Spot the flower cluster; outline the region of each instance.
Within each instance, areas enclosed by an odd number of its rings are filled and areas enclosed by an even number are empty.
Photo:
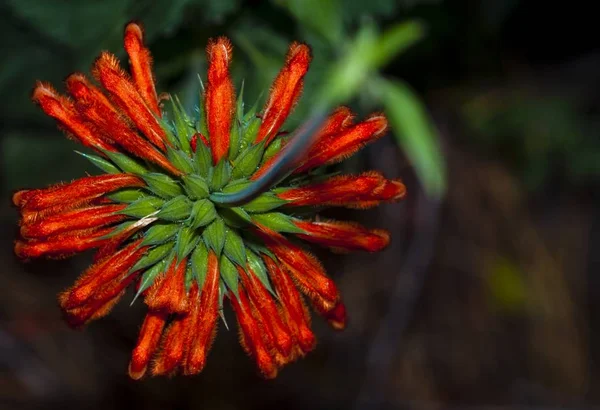
[[[256,198],[240,206],[225,206],[211,200],[211,194],[238,192],[264,174],[283,152],[288,138],[280,129],[299,98],[312,55],[307,45],[293,42],[262,111],[245,110],[241,96],[237,101],[229,70],[233,50],[228,39],[221,37],[207,44],[208,76],[196,112],[188,115],[175,98],[157,98],[150,57],[140,25],[131,23],[125,28],[124,45],[130,61],[130,75],[125,72],[115,56],[104,51],[93,64],[93,81],[78,72],[66,78],[67,95],[59,94],[50,84],[38,82],[32,99],[73,138],[95,152],[83,155],[105,173],[41,189],[16,191],[12,200],[21,212],[20,237],[14,248],[19,258],[62,257],[95,248],[94,262],[71,287],[58,297],[68,323],[77,328],[107,314],[132,284],[148,308],[129,366],[129,375],[137,380],[149,372],[154,375],[195,374],[203,370],[225,300],[229,300],[238,320],[241,344],[266,378],[274,378],[281,367],[313,350],[315,340],[304,299],[337,330],[345,327],[346,311],[335,285],[316,258],[298,245],[298,239],[336,249],[378,251],[388,245],[389,235],[383,230],[369,230],[354,223],[314,220],[317,207],[335,206],[366,208],[404,197],[405,187],[400,181],[387,179],[377,172],[329,177],[316,169],[338,162],[385,133],[388,120],[380,113],[356,123],[350,110],[342,106],[331,113],[319,130],[306,154],[286,177]],[[162,99],[170,99],[171,115],[162,112]]]

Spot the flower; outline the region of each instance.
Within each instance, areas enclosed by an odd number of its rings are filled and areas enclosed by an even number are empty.
[[[137,290],[134,300],[141,296],[148,308],[129,366],[129,375],[136,380],[145,375],[197,374],[203,369],[226,298],[231,303],[239,324],[241,344],[266,378],[274,378],[281,367],[313,350],[315,340],[304,298],[336,329],[344,329],[347,314],[338,290],[317,259],[297,243],[299,239],[335,249],[379,251],[389,243],[387,231],[367,229],[354,223],[318,220],[305,216],[324,206],[366,208],[404,197],[405,187],[400,181],[387,179],[377,172],[329,177],[316,169],[342,160],[385,133],[388,120],[380,113],[355,124],[352,112],[344,106],[333,111],[320,128],[307,153],[288,176],[251,201],[238,206],[226,206],[212,200],[212,194],[237,192],[265,174],[280,157],[289,138],[280,130],[300,96],[311,58],[309,46],[293,42],[262,111],[244,110],[243,102],[237,99],[229,71],[233,46],[224,36],[210,41],[207,47],[209,64],[207,82],[196,114],[186,114],[177,99],[171,98],[172,116],[167,119],[155,88],[150,53],[144,45],[141,26],[131,22],[125,29],[124,43],[130,62],[131,76],[125,73],[115,56],[104,51],[94,63],[92,73],[100,87],[81,73],[71,74],[65,82],[69,96],[59,94],[49,83],[37,82],[32,99],[73,138],[96,153],[82,154],[105,173],[42,189],[16,191],[12,200],[21,212],[20,236],[14,247],[19,258],[62,257],[95,248],[94,262],[71,287],[58,297],[68,323],[77,328],[107,314],[132,284]]]

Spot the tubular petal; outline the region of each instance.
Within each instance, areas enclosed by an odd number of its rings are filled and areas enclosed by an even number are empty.
[[[277,372],[277,368],[270,353],[265,345],[261,336],[261,332],[257,322],[252,315],[250,303],[244,289],[239,289],[238,295],[230,294],[229,297],[232,305],[235,311],[242,337],[242,345],[245,349],[255,360],[259,370],[264,377],[268,379],[276,378]]]
[[[163,150],[165,149],[166,134],[158,122],[152,111],[147,107],[143,99],[124,71],[121,68],[118,60],[114,55],[107,52],[103,52],[94,64],[93,75],[104,87],[110,94],[114,101],[128,116],[135,124],[140,131],[156,146]]]
[[[90,84],[84,76],[76,73],[68,77],[66,81],[68,91],[76,98],[76,105],[79,112],[95,125],[102,132],[129,152],[143,159],[147,160],[156,164],[175,175],[180,175],[182,172],[172,165],[165,156],[158,152],[154,146],[146,140],[139,136],[137,132],[130,127],[108,99],[97,88]]]
[[[67,256],[90,249],[100,247],[108,241],[106,235],[110,234],[114,228],[110,227],[99,229],[89,229],[74,231],[59,235],[52,236],[41,240],[36,240],[24,241],[18,240],[15,244],[15,254],[21,258],[31,258],[43,256],[53,256],[58,257],[63,256]]]
[[[262,115],[262,122],[256,138],[257,143],[266,138],[268,143],[275,137],[296,103],[301,94],[303,86],[303,78],[307,72],[310,64],[311,58],[310,48],[305,44],[295,42],[290,45],[285,64],[275,79],[271,88],[270,94]]]
[[[302,290],[309,298],[313,299],[317,296],[321,298],[333,307],[339,298],[339,292],[335,284],[326,274],[323,268],[316,258],[291,242],[281,235],[263,226],[260,226],[260,231],[256,231],[265,242],[270,251],[274,253],[277,257],[292,275]]]
[[[85,303],[104,287],[108,283],[118,277],[122,274],[126,274],[148,249],[148,247],[139,247],[143,239],[139,239],[110,256],[88,268],[77,280],[74,286],[59,295],[59,300],[60,304],[63,309],[71,309],[80,306]]]
[[[185,273],[188,260],[184,259],[183,261],[174,260],[164,274],[158,278],[150,288],[146,296],[145,301],[148,306],[151,310],[161,310],[170,313],[176,313],[183,314],[189,312],[189,305],[185,287]]]
[[[292,341],[289,330],[281,318],[276,304],[272,297],[249,267],[248,266],[249,274],[239,266],[237,268],[249,298],[264,320],[265,329],[274,343],[279,353],[285,358],[290,357],[292,346]]]
[[[310,320],[301,297],[292,281],[287,274],[283,272],[276,262],[268,256],[263,254],[262,257],[269,272],[269,274],[282,305],[281,311],[296,341],[303,353],[307,353],[314,348],[316,341],[315,337],[310,328]]]
[[[128,217],[115,213],[124,209],[127,206],[123,204],[114,204],[112,205],[92,206],[71,211],[56,215],[52,215],[45,218],[38,222],[22,226],[20,230],[21,235],[26,238],[41,238],[59,234],[69,231],[87,229],[104,226],[115,223]]]
[[[384,135],[388,128],[388,124],[387,120],[383,114],[376,114],[364,121],[318,142],[311,148],[307,156],[308,160],[295,171],[298,172],[303,172],[322,165],[338,162],[352,155],[366,144],[375,140]]]
[[[78,139],[84,145],[99,150],[116,151],[116,149],[109,143],[99,138],[90,126],[86,124],[81,116],[77,111],[73,103],[68,98],[57,93],[51,85],[43,82],[37,82],[33,92],[32,98],[34,102],[38,104],[46,114],[57,120],[61,127]]]
[[[143,39],[143,31],[141,25],[134,23],[130,23],[125,27],[124,46],[130,60],[130,67],[133,79],[137,89],[147,105],[157,116],[161,116],[152,70],[152,58],[148,49],[144,46]]]
[[[157,350],[162,332],[166,323],[167,315],[163,312],[158,312],[150,311],[146,316],[141,328],[136,346],[133,351],[128,371],[131,378],[137,380],[144,376],[151,359]]]
[[[331,221],[327,222],[312,222],[299,220],[294,224],[308,234],[297,234],[297,236],[305,240],[326,246],[340,248],[347,250],[363,250],[371,252],[379,251],[386,247],[389,243],[389,234],[383,230],[369,230],[357,224]]]
[[[224,37],[220,37],[215,40],[209,41],[206,51],[209,60],[208,75],[208,81],[205,94],[205,105],[209,138],[212,154],[214,164],[217,164],[228,152],[230,140],[230,132],[235,103],[235,93],[233,83],[229,74],[229,66],[232,56],[232,47],[230,41]]]
[[[218,260],[214,252],[210,251],[208,257],[208,266],[206,279],[202,288],[198,310],[197,320],[193,327],[193,331],[190,338],[189,348],[183,368],[183,373],[189,375],[198,373],[203,369],[206,362],[206,357],[216,331],[216,324],[218,316],[219,300],[219,283],[220,277],[219,273]]]
[[[78,179],[68,184],[61,184],[49,187],[49,188],[30,191],[29,198],[23,206],[24,210],[40,211],[52,207],[57,207],[55,211],[70,209],[106,194],[122,188],[145,187],[144,181],[135,176],[127,174],[105,174],[103,175],[86,177]]]
[[[152,375],[165,375],[172,374],[182,362],[186,346],[185,339],[186,327],[185,322],[189,320],[189,316],[177,316],[167,328],[162,337],[161,348],[152,366]]]

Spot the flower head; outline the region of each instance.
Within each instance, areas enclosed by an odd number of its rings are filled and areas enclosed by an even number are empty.
[[[197,374],[204,367],[224,303],[228,299],[238,319],[241,343],[266,378],[273,378],[281,367],[313,349],[315,341],[305,300],[337,330],[345,327],[346,311],[336,286],[315,257],[298,244],[301,240],[336,249],[378,251],[388,245],[389,235],[383,230],[365,228],[354,223],[317,220],[305,215],[314,215],[315,208],[329,206],[365,208],[404,197],[405,187],[400,181],[386,179],[378,172],[328,177],[313,170],[342,160],[385,133],[388,120],[380,113],[356,123],[350,110],[344,107],[334,110],[320,128],[306,154],[286,177],[256,198],[239,206],[226,206],[212,199],[212,194],[238,192],[269,171],[285,149],[287,139],[280,129],[299,98],[312,55],[307,45],[293,42],[261,112],[245,111],[243,102],[236,101],[235,88],[228,72],[233,53],[230,41],[223,37],[210,41],[207,48],[209,64],[207,82],[196,114],[187,114],[176,99],[171,99],[172,115],[167,119],[156,92],[150,53],[144,45],[141,26],[131,22],[126,28],[124,42],[130,62],[131,75],[126,74],[115,56],[104,51],[96,61],[92,71],[95,82],[76,72],[66,79],[67,96],[58,93],[50,84],[38,82],[32,99],[73,138],[96,153],[82,154],[105,173],[42,189],[24,190],[15,193],[12,200],[21,212],[20,235],[14,249],[19,258],[62,257],[95,248],[94,262],[71,287],[58,297],[68,323],[76,328],[107,314],[131,285],[149,308],[129,365],[129,375],[136,380],[144,375]]]

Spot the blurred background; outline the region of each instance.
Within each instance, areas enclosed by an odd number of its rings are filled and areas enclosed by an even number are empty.
[[[0,265],[0,409],[40,408],[249,409],[294,409],[499,408],[580,408],[600,403],[600,206],[600,44],[595,16],[587,2],[537,2],[517,0],[268,0],[96,0],[83,2],[60,0],[0,0]],[[283,370],[275,381],[263,381],[237,343],[237,331],[221,328],[204,372],[198,377],[131,381],[125,372],[144,312],[141,302],[130,308],[124,300],[109,316],[78,332],[64,325],[55,297],[89,264],[89,254],[65,260],[19,262],[11,252],[17,232],[17,213],[8,200],[14,189],[43,186],[96,171],[29,99],[36,78],[58,84],[74,70],[86,71],[103,48],[122,56],[122,30],[132,18],[144,23],[160,90],[178,94],[189,108],[194,107],[198,90],[197,73],[205,77],[205,45],[209,36],[228,35],[235,45],[233,71],[237,87],[244,77],[246,102],[251,105],[268,86],[282,64],[287,46],[293,39],[310,43],[314,56],[302,100],[286,127],[290,130],[304,118],[340,60],[352,69],[367,61],[368,71],[349,104],[361,117],[383,109],[393,122],[392,132],[343,164],[345,172],[377,168],[390,178],[402,178],[409,189],[407,200],[366,211],[327,210],[327,216],[352,219],[370,227],[384,227],[392,232],[393,242],[383,253],[338,255],[317,252],[341,289],[350,315],[348,329],[337,334],[316,317],[312,320],[320,343],[312,354]]]

